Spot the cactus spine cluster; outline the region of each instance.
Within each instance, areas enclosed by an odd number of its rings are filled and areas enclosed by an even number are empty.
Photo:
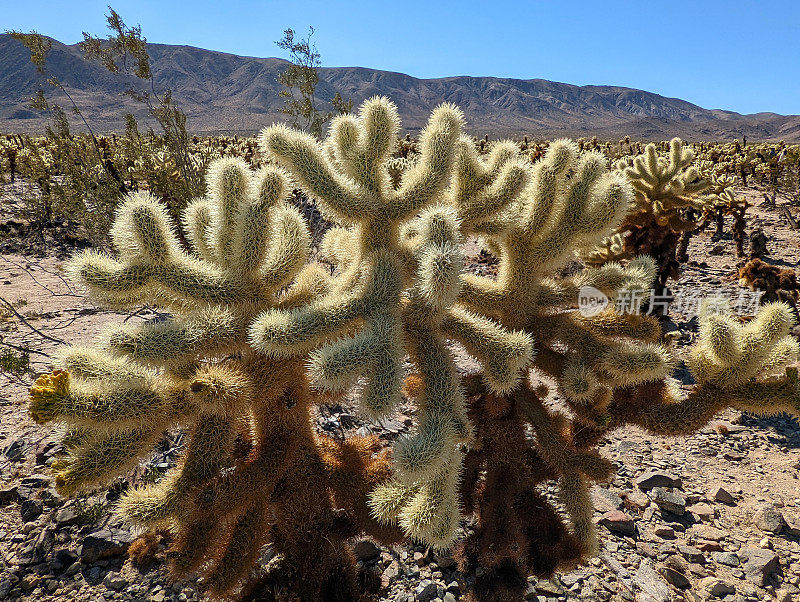
[[[386,98],[365,101],[358,114],[336,117],[324,142],[280,125],[265,129],[259,141],[271,166],[253,174],[235,158],[216,161],[210,169],[208,197],[187,207],[182,226],[193,252],[184,252],[164,208],[146,193],[131,194],[120,209],[112,232],[117,258],[89,251],[73,259],[71,271],[95,300],[113,308],[128,308],[146,302],[170,311],[170,320],[106,332],[98,348],[70,348],[53,374],[41,377],[31,392],[31,412],[38,421],[65,421],[70,454],[59,470],[58,484],[67,492],[108,480],[145,457],[164,429],[177,425],[189,431],[189,442],[180,466],[156,485],[131,491],[120,502],[120,512],[133,523],[170,527],[176,537],[171,553],[176,573],[202,570],[211,589],[222,593],[240,590],[265,542],[284,555],[248,592],[266,591],[290,579],[300,599],[356,599],[355,566],[346,541],[361,531],[388,543],[403,533],[437,547],[455,546],[461,569],[474,574],[468,595],[472,600],[520,600],[529,574],[545,576],[597,550],[588,484],[609,477],[614,466],[600,455],[596,445],[613,430],[630,423],[661,434],[689,433],[729,406],[766,414],[800,411],[800,381],[788,365],[798,357],[797,343],[787,335],[794,321],[787,306],[773,303],[744,327],[723,309],[705,311],[700,338],[687,360],[699,386],[683,397],[670,377],[676,360],[655,318],[616,308],[626,297],[645,299],[659,266],[644,256],[560,275],[568,263],[591,252],[645,202],[658,207],[662,222],[701,188],[683,145],[673,140],[670,161],[659,159],[651,146],[627,173],[607,170],[603,156],[558,139],[533,166],[510,141],[479,147],[462,133],[462,113],[448,104],[435,109],[413,155],[397,159],[398,111]],[[376,421],[393,413],[406,397],[416,405],[416,429],[388,452],[373,438],[334,440],[314,433],[310,407],[355,389],[364,415]],[[286,202],[290,182],[317,200],[323,217],[333,224],[320,243],[320,260],[309,261],[309,234],[301,216]],[[477,236],[499,263],[497,278],[473,275],[464,268],[462,241]],[[537,490],[545,481],[557,481],[567,522]],[[578,311],[578,299],[585,290],[606,296],[609,306],[593,312]],[[457,370],[451,344],[459,343],[481,368],[466,375]],[[477,517],[476,527],[457,542],[461,510]]]

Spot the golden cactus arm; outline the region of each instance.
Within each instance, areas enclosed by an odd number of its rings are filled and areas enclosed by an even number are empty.
[[[463,114],[453,105],[442,104],[434,110],[419,139],[420,156],[414,166],[404,174],[401,187],[386,201],[389,219],[397,219],[413,215],[429,203],[449,185],[452,168],[454,164],[456,143],[460,135],[463,124]]]
[[[216,562],[214,567],[204,580],[211,592],[221,593],[230,591],[248,576],[264,542],[269,525],[268,513],[264,503],[255,503],[242,513],[231,528],[230,536],[225,543],[225,552]]]
[[[468,138],[462,137],[458,143],[455,172],[452,187],[452,201],[465,225],[470,231],[479,222],[488,219],[501,211],[518,198],[522,190],[530,182],[531,171],[525,164],[516,161],[517,152],[512,143],[499,143],[486,162],[481,161],[474,144]]]
[[[652,316],[637,314],[619,314],[612,311],[606,311],[586,319],[579,315],[574,315],[573,319],[579,327],[588,329],[599,337],[623,337],[630,338],[643,342],[652,343],[658,341],[661,336],[661,327],[658,319]]]
[[[249,269],[254,270],[260,266],[260,282],[270,290],[275,290],[291,282],[303,268],[308,259],[311,242],[308,230],[302,217],[294,208],[283,207],[275,210],[277,214],[271,220],[268,240],[274,241],[267,251],[265,259],[253,255]]]
[[[505,287],[497,281],[490,278],[468,274],[462,274],[460,278],[461,286],[458,298],[458,303],[471,310],[490,316],[495,316],[503,312],[507,291]]]
[[[612,463],[596,453],[579,451],[569,444],[559,432],[554,418],[547,410],[526,382],[515,395],[535,432],[539,450],[545,462],[559,475],[560,497],[566,508],[573,526],[574,534],[588,553],[597,549],[596,533],[592,519],[593,506],[589,497],[585,478],[600,480],[607,478],[614,468]]]
[[[597,360],[593,361],[584,354],[584,359],[588,359],[595,370],[608,376],[606,380],[608,384],[619,386],[627,386],[643,382],[659,380],[667,377],[672,373],[674,366],[674,361],[668,349],[661,345],[653,343],[645,343],[620,342],[612,344]]]
[[[578,168],[575,181],[571,185],[555,227],[532,241],[532,246],[524,251],[527,256],[536,259],[537,269],[544,270],[561,261],[569,253],[586,245],[585,240],[600,238],[610,231],[622,218],[630,203],[630,193],[626,182],[622,181],[617,174],[604,173],[604,168],[598,157],[586,158]]]
[[[578,152],[577,145],[569,140],[561,139],[554,141],[544,158],[535,166],[527,214],[524,219],[522,228],[527,232],[535,234],[544,228],[553,218],[559,195],[559,188],[561,181],[575,159]]]
[[[64,349],[56,358],[56,367],[66,371],[77,377],[84,378],[97,378],[112,377],[119,379],[153,378],[155,374],[152,370],[123,358],[116,357],[102,351],[87,347],[72,346]]]
[[[335,341],[312,353],[309,362],[309,371],[315,385],[330,391],[343,391],[350,387],[359,376],[367,376],[367,381],[360,398],[360,405],[367,414],[375,419],[383,418],[399,403],[402,380],[402,348],[399,344],[402,327],[396,317],[386,312],[369,317],[363,330],[353,336]]]
[[[298,274],[294,282],[278,296],[275,306],[278,309],[289,310],[305,305],[316,299],[321,299],[331,292],[332,280],[329,268],[318,263],[309,263]]]
[[[403,480],[413,481],[434,473],[444,460],[448,459],[457,441],[465,441],[469,436],[471,426],[466,416],[465,402],[452,356],[443,339],[432,323],[413,319],[414,314],[418,316],[424,311],[423,307],[410,305],[404,308],[404,324],[408,351],[423,378],[424,386],[416,401],[419,409],[419,429],[414,435],[400,439],[394,449],[394,462],[400,469],[400,475]]]
[[[524,375],[524,370],[534,358],[534,342],[530,335],[521,331],[509,331],[496,322],[459,307],[453,307],[448,310],[442,324],[442,329],[444,333],[462,343],[468,352],[481,362],[483,368],[482,375],[491,391],[499,394],[506,393],[515,388]]]
[[[187,258],[185,262],[164,265],[154,264],[140,264],[126,265],[93,252],[80,254],[70,262],[70,268],[80,282],[87,286],[91,295],[102,300],[104,296],[119,298],[122,303],[132,306],[152,299],[154,294],[165,298],[178,297],[177,304],[186,301],[202,301],[212,303],[235,302],[254,297],[259,288],[252,284],[227,278],[224,274],[206,264]],[[151,283],[157,287],[156,291],[148,290]]]
[[[61,495],[70,496],[82,489],[107,482],[131,469],[139,462],[139,458],[153,447],[161,435],[161,430],[147,427],[137,427],[133,429],[96,433],[78,447],[71,450],[66,458],[57,460],[54,464],[56,475],[56,485]]]
[[[72,423],[95,427],[101,430],[122,430],[145,423],[165,424],[164,416],[173,417],[187,408],[180,391],[168,393],[157,390],[147,381],[123,381],[116,387],[105,390],[70,380],[67,372],[57,371],[50,375],[41,376],[31,389],[30,413],[39,424],[58,419],[66,420]]]
[[[198,315],[184,319],[176,319],[155,323],[147,323],[133,327],[123,327],[110,331],[108,337],[108,347],[115,352],[123,353],[135,360],[150,363],[176,365],[192,359],[199,355],[230,349],[245,336],[250,316],[240,316],[225,307],[213,306],[201,311]]]
[[[187,237],[193,249],[198,257],[206,261],[215,261],[215,255],[214,250],[210,243],[212,228],[212,205],[207,199],[202,199],[190,202],[184,210],[182,217],[182,224]]]
[[[179,466],[157,484],[128,492],[121,498],[116,511],[122,518],[131,524],[145,526],[156,524],[163,524],[172,519],[180,519],[195,500],[193,496],[199,488],[218,475],[220,470],[225,464],[233,442],[233,432],[231,421],[214,414],[201,414],[192,429],[189,446]]]
[[[347,330],[363,315],[364,302],[360,296],[350,295],[346,297],[329,297],[294,309],[286,310],[271,309],[261,314],[252,324],[249,335],[251,344],[259,351],[271,357],[289,357],[310,351]]]
[[[354,183],[339,176],[335,173],[322,147],[309,135],[277,125],[262,130],[259,138],[262,150],[271,158],[291,173],[309,193],[320,201],[322,210],[339,222],[347,224],[353,223],[367,216],[375,216],[380,205],[375,196],[362,189]]]
[[[458,478],[459,452],[454,450],[435,475],[420,485],[400,511],[398,517],[399,524],[410,537],[429,542],[434,548],[441,549],[450,547],[454,539],[458,520],[457,486]]]

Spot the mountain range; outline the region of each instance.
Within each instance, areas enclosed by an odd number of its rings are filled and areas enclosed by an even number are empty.
[[[731,111],[703,108],[686,101],[631,88],[612,86],[580,86],[546,80],[459,76],[423,80],[405,74],[359,67],[320,67],[317,98],[328,100],[337,92],[357,104],[374,95],[388,95],[398,107],[405,131],[417,133],[433,108],[441,102],[452,102],[463,109],[469,133],[477,135],[547,138],[558,136],[597,136],[602,139],[613,139],[626,135],[645,140],[664,139],[678,135],[687,140],[728,140],[746,135],[750,140],[800,140],[800,116],[770,113],[742,114]],[[288,64],[284,59],[246,57],[188,46],[148,44],[156,91],[171,90],[176,103],[187,113],[189,131],[200,134],[227,133],[253,134],[266,125],[285,119],[279,110],[283,103],[277,78]],[[62,82],[95,130],[105,132],[122,130],[125,111],[146,121],[146,111],[123,92],[142,83],[134,78],[110,74],[101,65],[84,60],[78,45],[66,45],[53,40],[47,69]],[[47,118],[29,108],[28,100],[35,94],[43,79],[30,62],[28,50],[8,35],[0,33],[0,132],[41,132]],[[67,106],[66,99],[50,88],[53,100]]]

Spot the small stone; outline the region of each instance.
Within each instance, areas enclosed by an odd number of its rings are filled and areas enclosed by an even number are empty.
[[[759,586],[763,586],[767,581],[771,574],[778,571],[780,567],[778,555],[774,551],[760,548],[749,547],[739,555],[746,560],[743,569],[748,580]]]
[[[731,552],[713,552],[711,556],[714,561],[721,564],[731,567],[737,567],[740,565],[740,561],[737,555]]]
[[[126,531],[114,529],[103,529],[94,532],[86,536],[83,541],[81,556],[82,561],[87,564],[91,564],[101,559],[123,555],[135,538],[133,535]]]
[[[634,581],[639,588],[655,602],[669,602],[671,598],[671,592],[668,584],[661,575],[657,572],[646,562],[642,562],[634,577]]]
[[[680,589],[688,589],[691,585],[690,580],[680,572],[672,567],[665,566],[660,569],[661,575],[672,585]]]
[[[65,526],[69,526],[75,524],[79,521],[79,517],[77,512],[71,507],[66,507],[58,511],[55,518],[57,524],[62,527]]]
[[[690,562],[694,563],[701,564],[705,562],[705,558],[702,552],[696,548],[688,545],[679,544],[677,548],[680,554]]]
[[[20,507],[20,512],[23,522],[32,522],[42,514],[43,510],[43,505],[40,500],[32,499],[26,499],[21,502]]]
[[[687,510],[691,512],[695,515],[701,520],[707,522],[713,520],[714,516],[714,512],[713,508],[709,505],[704,503],[697,503],[687,508]]]
[[[718,597],[723,597],[735,593],[736,591],[735,587],[730,583],[714,577],[706,577],[700,581],[701,588],[713,596]]]
[[[354,547],[354,552],[357,559],[363,561],[368,561],[377,558],[380,554],[380,548],[373,542],[366,539],[362,539],[357,542]]]
[[[714,541],[722,541],[726,536],[725,532],[709,525],[696,525],[691,530],[691,534],[699,539]]]
[[[776,592],[776,598],[777,602],[792,602],[797,600],[800,595],[800,589],[792,585],[788,585],[783,587]]]
[[[612,510],[604,514],[600,520],[599,524],[606,526],[610,531],[623,534],[623,535],[634,536],[636,535],[636,528],[634,520],[627,514],[619,510]]]
[[[680,495],[662,487],[655,487],[650,492],[651,498],[660,509],[682,517],[685,512],[686,504],[685,499]]]
[[[14,485],[0,490],[0,506],[5,505],[9,503],[19,501],[18,490],[18,486]]]
[[[735,499],[731,493],[730,493],[721,486],[715,486],[709,493],[709,499],[720,502],[724,504],[731,505],[735,504]]]
[[[623,501],[621,497],[614,492],[602,487],[594,486],[591,491],[591,495],[595,509],[603,513],[612,511],[613,510],[620,510],[623,506]]]
[[[430,602],[437,596],[438,590],[436,584],[432,581],[428,579],[424,579],[418,584],[414,590],[414,599],[423,602]]]
[[[654,534],[659,537],[666,539],[674,539],[676,536],[675,531],[672,527],[664,525],[657,525],[654,529]]]
[[[655,470],[649,470],[638,477],[635,481],[636,485],[643,491],[649,491],[656,487],[669,488],[682,488],[682,483],[681,479],[668,472]]]
[[[773,506],[765,506],[757,510],[753,518],[753,522],[757,528],[764,532],[775,534],[779,534],[783,529],[786,523],[785,519],[779,510]]]
[[[128,585],[128,580],[121,576],[119,572],[112,571],[107,574],[106,575],[103,581],[103,584],[112,589],[118,591],[124,588]]]

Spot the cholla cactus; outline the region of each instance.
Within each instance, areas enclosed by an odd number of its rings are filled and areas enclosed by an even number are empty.
[[[309,234],[299,213],[285,202],[290,191],[284,174],[274,167],[254,173],[239,159],[220,159],[210,168],[208,199],[193,202],[185,211],[183,227],[194,253],[182,250],[166,209],[147,193],[130,194],[118,211],[112,234],[118,259],[95,252],[82,253],[71,261],[70,271],[96,301],[117,309],[148,303],[159,305],[175,315],[167,321],[113,329],[104,335],[100,348],[70,348],[63,356],[59,371],[40,378],[32,389],[30,411],[38,422],[57,420],[67,423],[69,455],[58,466],[57,484],[65,494],[118,476],[146,457],[165,429],[179,425],[188,431],[188,444],[178,467],[153,486],[133,490],[123,497],[117,510],[126,520],[142,526],[168,528],[175,534],[170,556],[177,575],[202,569],[209,590],[219,593],[232,592],[247,578],[263,543],[271,542],[286,561],[272,574],[299,573],[294,589],[304,599],[317,599],[324,591],[348,600],[356,597],[355,562],[345,540],[363,529],[389,542],[396,534],[378,526],[367,510],[367,492],[389,477],[390,461],[375,439],[355,438],[342,443],[313,434],[310,406],[326,398],[310,390],[302,354],[295,358],[265,358],[248,343],[248,330],[255,317],[269,308],[289,309],[320,297],[331,287],[329,276],[316,265],[308,265]]]
[[[594,153],[580,154],[573,143],[557,140],[527,177],[514,177],[514,159],[489,156],[485,162],[474,154],[462,153],[451,190],[451,201],[462,216],[462,232],[481,235],[486,247],[500,259],[497,279],[464,274],[458,301],[448,314],[464,312],[493,319],[511,332],[530,335],[537,346],[531,373],[554,382],[569,414],[547,406],[548,386],[535,384],[527,378],[500,386],[486,368],[492,364],[484,360],[482,374],[464,377],[469,415],[475,427],[475,443],[466,455],[460,497],[465,510],[478,516],[477,528],[460,544],[457,555],[463,570],[479,572],[469,595],[472,600],[521,600],[529,573],[545,577],[558,567],[568,566],[597,549],[587,483],[608,478],[614,467],[594,449],[602,437],[624,424],[633,423],[657,433],[691,432],[728,405],[765,413],[796,410],[798,387],[785,377],[774,380],[769,375],[792,357],[795,349],[786,337],[790,323],[781,305],[734,337],[741,355],[718,361],[706,358],[709,344],[703,340],[694,355],[693,367],[710,365],[697,378],[701,385],[685,399],[679,399],[670,378],[675,361],[673,351],[659,341],[661,332],[656,318],[636,314],[636,300],[644,301],[657,268],[648,257],[637,258],[624,267],[614,262],[560,279],[557,272],[576,254],[583,253],[619,224],[633,199],[633,190],[620,172],[606,172],[602,158]],[[544,480],[557,480],[570,525],[566,525],[536,489]],[[457,324],[448,333],[474,355],[483,358],[480,342],[463,334]],[[760,401],[746,390],[753,378],[783,398]],[[575,310],[583,295],[602,301],[605,294],[608,308]],[[723,390],[719,400],[710,393]]]
[[[340,116],[333,121],[328,139],[322,145],[307,135],[276,125],[261,133],[262,151],[285,168],[308,195],[317,198],[324,217],[339,225],[325,236],[320,250],[338,269],[326,295],[294,309],[275,309],[262,313],[251,328],[251,343],[269,357],[288,358],[311,352],[309,370],[316,386],[327,391],[345,391],[361,380],[360,406],[367,415],[377,420],[391,413],[402,399],[403,356],[409,354],[422,384],[412,392],[418,408],[418,432],[398,442],[393,453],[397,479],[378,488],[372,497],[373,512],[385,521],[398,521],[407,533],[438,546],[449,546],[455,536],[458,516],[456,485],[461,462],[459,444],[469,441],[471,430],[454,363],[445,341],[447,326],[455,319],[477,339],[482,339],[491,369],[509,380],[516,380],[531,355],[531,343],[527,336],[509,333],[491,321],[468,315],[455,318],[448,312],[458,294],[461,265],[459,219],[446,201],[463,118],[458,110],[446,104],[436,109],[419,139],[419,155],[399,173],[391,156],[397,143],[398,119],[396,108],[386,98],[373,98],[362,105],[358,116]]]
[[[647,145],[644,154],[636,157],[631,164],[621,161],[619,167],[628,178],[635,192],[634,201],[628,214],[614,234],[602,240],[597,248],[586,254],[585,259],[589,264],[597,266],[611,260],[622,260],[642,255],[649,255],[656,260],[658,272],[657,282],[662,288],[670,277],[677,279],[679,274],[679,264],[676,254],[679,238],[683,232],[689,233],[697,227],[698,212],[703,210],[707,200],[699,196],[708,188],[708,182],[700,177],[699,171],[693,166],[694,153],[685,147],[680,138],[670,140],[668,157],[659,157],[655,143]]]

